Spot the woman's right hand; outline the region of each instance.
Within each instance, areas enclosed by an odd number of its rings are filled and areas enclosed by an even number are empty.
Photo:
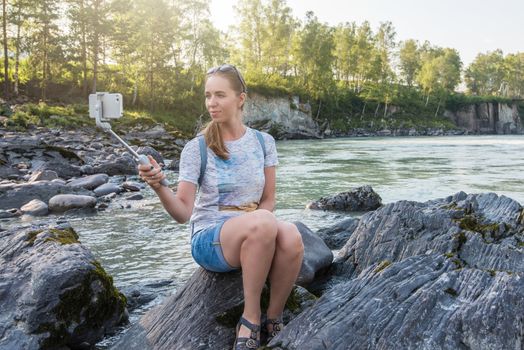
[[[150,162],[150,165],[139,164],[138,167],[139,175],[143,181],[147,182],[154,190],[158,189],[162,186],[160,182],[167,177],[163,174],[162,170],[159,164],[155,160],[152,156],[148,155],[148,158]]]

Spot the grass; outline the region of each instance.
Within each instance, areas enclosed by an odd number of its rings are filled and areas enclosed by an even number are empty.
[[[63,128],[68,129],[75,129],[85,127],[96,127],[94,119],[89,118],[88,105],[84,104],[58,105],[52,105],[44,103],[29,103],[20,106],[9,116],[2,126],[9,130],[20,131],[24,131],[31,127]],[[124,111],[123,117],[111,123],[114,128],[122,130],[137,126],[152,127],[157,124],[163,125],[165,129],[175,137],[188,137],[193,134],[195,125],[197,120],[197,116],[193,117],[184,116],[168,111],[160,111],[152,112],[141,109],[130,109]]]

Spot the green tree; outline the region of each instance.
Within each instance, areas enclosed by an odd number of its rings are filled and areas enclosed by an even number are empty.
[[[2,0],[2,16],[3,22],[2,26],[3,30],[3,36],[4,58],[4,91],[6,97],[9,93],[9,63],[8,48],[7,25],[7,0]]]
[[[271,0],[267,6],[264,6],[264,30],[265,36],[262,41],[263,63],[265,73],[274,76],[286,77],[289,72],[291,44],[291,40],[294,32],[298,24],[292,15],[292,11],[286,4],[285,0]]]
[[[240,18],[239,26],[236,29],[239,39],[240,47],[239,57],[240,65],[244,68],[246,79],[256,81],[262,78],[263,72],[263,38],[267,36],[264,24],[264,8],[261,0],[240,0],[235,8]]]
[[[350,85],[351,81],[355,74],[355,69],[357,62],[355,51],[356,43],[356,35],[357,27],[355,23],[345,23],[337,26],[334,31],[334,41],[335,45],[333,54],[335,59],[334,66],[334,70],[337,81],[342,82],[347,89]]]
[[[524,53],[517,53],[515,54],[509,54],[505,57],[504,62],[505,72],[505,77],[504,81],[506,84],[501,92],[505,97],[522,98],[524,94]]]
[[[420,53],[418,49],[418,45],[417,41],[412,39],[402,42],[400,45],[399,57],[400,61],[400,70],[403,78],[406,83],[409,87],[413,86],[413,83],[417,74],[420,69],[421,64],[420,59]]]
[[[318,118],[322,105],[322,99],[325,99],[330,93],[334,91],[333,68],[334,59],[333,52],[334,47],[333,36],[333,29],[325,24],[319,22],[317,18],[311,11],[306,14],[306,22],[301,30],[298,31],[293,56],[295,61],[298,86],[305,90],[309,95],[318,100],[318,106],[316,115]]]
[[[57,22],[60,17],[60,4],[58,0],[35,0],[28,3],[28,9],[30,25],[29,41],[30,49],[30,62],[33,69],[33,77],[40,80],[41,99],[45,101],[47,96],[47,86],[54,76],[53,73],[60,70],[60,66],[63,61],[62,38],[59,31]],[[40,67],[39,71],[37,67]]]
[[[11,12],[9,16],[11,18],[11,22],[14,27],[15,34],[13,38],[14,56],[14,66],[15,64],[13,75],[13,92],[15,96],[19,96],[19,87],[21,82],[25,83],[27,81],[27,77],[20,77],[20,58],[22,51],[27,51],[27,36],[26,34],[28,30],[28,16],[29,0],[15,0],[11,2]]]
[[[460,81],[460,76],[462,64],[459,54],[455,49],[445,48],[434,48],[425,52],[421,69],[416,79],[426,95],[426,107],[428,103],[430,95],[434,94],[438,100],[437,108],[435,114],[437,115],[444,98],[448,94],[452,93]]]
[[[465,81],[470,93],[478,95],[494,95],[498,93],[505,77],[503,52],[500,50],[496,50],[485,54],[478,54],[474,60],[465,71]]]
[[[353,50],[356,64],[355,69],[354,80],[355,92],[359,93],[362,89],[365,82],[373,79],[372,75],[372,66],[373,62],[370,58],[370,54],[374,47],[374,36],[369,23],[366,21],[358,28],[356,38],[355,46]]]

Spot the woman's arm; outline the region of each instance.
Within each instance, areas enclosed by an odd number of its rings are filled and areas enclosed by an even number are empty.
[[[139,165],[138,167],[141,178],[149,184],[154,190],[160,199],[167,212],[179,223],[185,223],[190,219],[193,209],[196,192],[196,185],[186,181],[179,182],[177,189],[176,194],[168,187],[161,185],[160,181],[165,178],[158,163],[151,157],[148,156],[152,166],[146,165]]]
[[[276,200],[275,196],[276,188],[276,169],[275,165],[270,167],[264,167],[265,180],[265,184],[262,196],[259,204],[258,209],[265,209],[270,211],[274,211],[275,207]]]
[[[154,189],[161,201],[165,209],[177,222],[182,224],[185,223],[190,219],[193,209],[196,191],[196,185],[186,181],[182,181],[178,184],[176,194],[169,188],[165,186],[161,186]]]

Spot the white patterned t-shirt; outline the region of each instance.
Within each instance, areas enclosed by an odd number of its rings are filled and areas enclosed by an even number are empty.
[[[237,208],[253,207],[259,204],[265,184],[264,168],[278,165],[278,161],[274,137],[262,131],[266,153],[265,157],[260,143],[254,130],[247,127],[243,137],[233,141],[224,141],[229,153],[229,159],[224,160],[216,156],[212,150],[207,147],[207,163],[201,186],[197,194],[190,222],[193,227],[192,232],[195,233],[201,230],[215,225],[230,218],[245,213]],[[179,181],[188,181],[198,186],[198,180],[200,175],[201,161],[198,136],[186,144],[181,154],[180,162]]]

